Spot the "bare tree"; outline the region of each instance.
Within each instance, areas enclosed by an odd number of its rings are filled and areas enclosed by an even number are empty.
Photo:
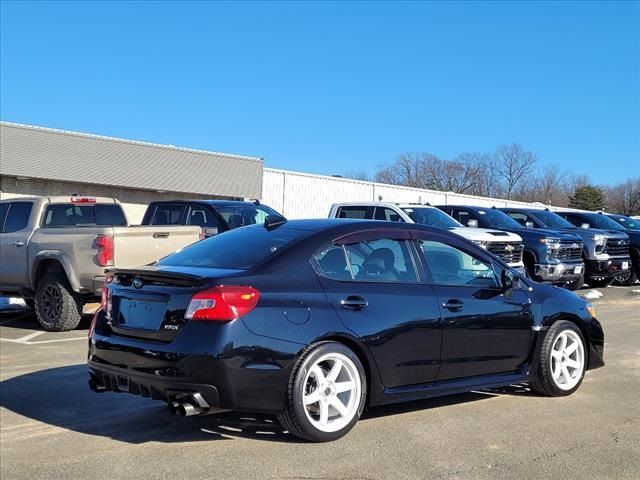
[[[515,189],[532,170],[537,160],[535,154],[529,151],[525,151],[521,145],[517,144],[499,146],[493,157],[492,167],[499,178],[501,178],[505,185],[507,199],[511,199]]]
[[[627,215],[635,215],[640,214],[640,177],[635,177],[616,185],[605,188],[607,210],[615,213],[619,213]]]

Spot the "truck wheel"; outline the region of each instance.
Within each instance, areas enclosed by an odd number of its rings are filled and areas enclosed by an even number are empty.
[[[315,442],[325,442],[338,439],[351,430],[360,417],[365,405],[367,385],[365,372],[360,361],[355,353],[344,345],[336,342],[320,342],[303,354],[294,368],[289,383],[285,409],[278,417],[283,427],[293,435],[303,439]]]
[[[566,396],[576,391],[582,382],[586,368],[586,345],[580,329],[572,322],[561,320],[553,324],[546,333],[538,357],[538,379],[531,383],[531,387],[539,393],[549,396]]]
[[[568,289],[573,291],[581,289],[584,285],[584,274],[583,274],[575,280],[568,282],[566,286]]]
[[[64,275],[52,273],[44,276],[37,285],[35,300],[35,310],[38,321],[43,329],[49,331],[66,331],[74,329],[79,323],[81,319],[83,303],[80,297],[74,293]]]
[[[591,279],[587,280],[588,285],[594,288],[604,288],[610,285],[614,279],[615,278],[605,278],[603,279]]]
[[[634,284],[638,278],[636,271],[632,268],[627,272],[615,277],[612,283],[615,285],[630,286]]]

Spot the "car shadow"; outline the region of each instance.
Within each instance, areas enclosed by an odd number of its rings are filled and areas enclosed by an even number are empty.
[[[139,444],[150,442],[173,443],[244,438],[290,443],[300,441],[286,432],[273,415],[251,414],[236,412],[227,412],[204,416],[180,417],[170,415],[165,404],[131,395],[110,392],[99,394],[90,391],[87,382],[87,368],[82,364],[38,371],[0,381],[0,406],[19,415],[56,427],[91,435],[108,437],[125,443]],[[372,408],[365,411],[362,421],[390,415],[396,415],[488,399],[503,394],[529,394],[516,386],[502,389],[497,389]],[[14,431],[19,434],[18,426]]]
[[[0,315],[1,326],[4,328],[11,328],[29,330],[39,331],[43,330],[36,317],[34,312],[30,310],[18,312],[1,312]],[[93,316],[84,314],[79,324],[74,330],[88,330]]]

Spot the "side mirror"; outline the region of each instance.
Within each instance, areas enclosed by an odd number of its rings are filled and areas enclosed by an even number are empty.
[[[467,227],[474,228],[478,228],[478,221],[474,219],[470,219],[472,220],[468,220],[467,225]]]
[[[525,227],[528,228],[534,228],[534,223],[531,221],[526,221],[525,223]]]
[[[206,227],[202,229],[206,238],[207,237],[213,236],[218,234],[218,228],[216,227]]]
[[[502,270],[502,280],[501,278],[502,287],[505,292],[511,290],[520,288],[520,282],[521,278],[519,274],[515,271],[508,269]]]
[[[590,228],[590,224],[588,223],[582,223],[581,226],[581,228],[585,229],[589,229]]]

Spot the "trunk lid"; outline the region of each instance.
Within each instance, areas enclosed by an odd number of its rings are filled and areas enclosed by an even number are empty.
[[[225,279],[243,272],[243,270],[188,267],[143,267],[135,269],[112,269],[108,271],[113,279],[109,286],[111,298],[111,312],[109,323],[112,335],[140,338],[162,342],[171,342],[188,321],[183,316],[194,294]]]

